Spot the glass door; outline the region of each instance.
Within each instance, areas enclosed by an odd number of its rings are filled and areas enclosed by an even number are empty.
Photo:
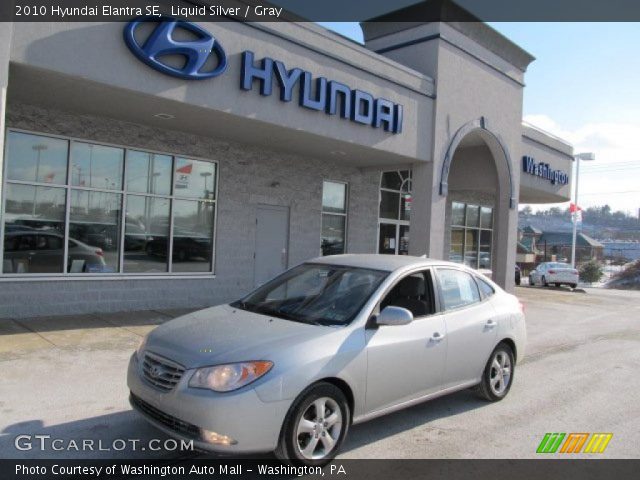
[[[411,205],[412,200],[411,191],[411,172],[408,170],[383,172],[381,176],[380,193],[378,240],[378,253],[408,255]]]

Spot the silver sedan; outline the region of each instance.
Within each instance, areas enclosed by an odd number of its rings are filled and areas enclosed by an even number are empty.
[[[472,387],[487,401],[503,400],[512,385],[516,361],[523,357],[526,337],[524,311],[519,301],[482,275],[459,264],[406,256],[360,255],[338,255],[311,260],[289,270],[238,301],[189,314],[159,326],[146,337],[131,359],[127,376],[132,406],[154,425],[177,438],[192,440],[198,448],[231,454],[274,451],[278,457],[299,465],[324,465],[337,454],[350,426],[452,392]]]
[[[577,287],[579,280],[579,272],[568,264],[560,262],[545,262],[538,265],[529,275],[529,283],[531,286],[536,285],[542,285],[548,287],[550,283],[555,286],[567,285],[573,288]]]

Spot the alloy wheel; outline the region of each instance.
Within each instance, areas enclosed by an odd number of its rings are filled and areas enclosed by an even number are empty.
[[[326,457],[333,449],[336,445],[341,435],[343,422],[341,410],[337,402],[333,399],[329,397],[322,397],[313,401],[306,409],[300,418],[296,430],[296,446],[300,454],[306,459],[317,460]]]
[[[489,385],[495,396],[503,396],[508,387],[511,377],[511,361],[509,355],[504,350],[498,350],[495,354],[491,364]]]

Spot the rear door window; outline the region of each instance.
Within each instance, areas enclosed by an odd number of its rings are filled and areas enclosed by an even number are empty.
[[[11,252],[16,251],[19,243],[19,237],[15,236],[6,236],[4,242],[4,251],[7,252]]]
[[[492,296],[495,292],[494,288],[487,282],[483,279],[480,277],[476,277],[476,280],[481,293],[484,298],[486,298]]]
[[[36,246],[36,235],[20,235],[17,244],[17,250],[23,251],[30,250],[35,250]]]
[[[444,310],[451,310],[471,305],[480,302],[480,293],[477,285],[471,275],[461,270],[441,268],[437,270],[437,274],[441,292]]]
[[[39,235],[37,242],[37,250],[62,250],[63,246],[62,238],[56,236],[50,235]]]

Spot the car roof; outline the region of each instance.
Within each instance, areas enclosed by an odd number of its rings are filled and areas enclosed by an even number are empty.
[[[462,268],[461,264],[424,257],[420,257],[404,255],[370,254],[344,254],[318,257],[306,263],[316,263],[364,268],[386,271],[390,272],[407,267],[416,266],[449,265]]]

